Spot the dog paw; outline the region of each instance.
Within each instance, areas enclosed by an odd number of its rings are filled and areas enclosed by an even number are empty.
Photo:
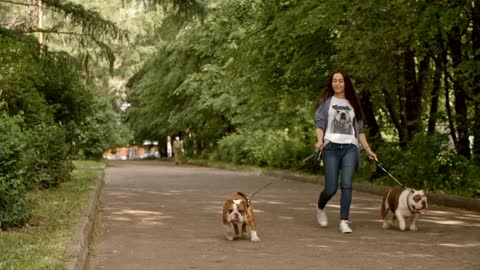
[[[411,225],[413,226],[410,226],[410,230],[413,231],[417,231],[418,229],[415,225]]]
[[[234,240],[234,237],[231,235],[227,235],[226,238],[227,240],[232,241]]]
[[[251,231],[250,236],[251,241],[256,241],[254,242],[259,241],[260,241],[260,239],[257,235],[256,231]]]
[[[258,242],[256,241],[260,241],[260,238],[257,236],[255,236],[251,238],[251,241]]]
[[[385,222],[384,224],[383,222],[382,229],[389,229],[391,226],[391,224]]]

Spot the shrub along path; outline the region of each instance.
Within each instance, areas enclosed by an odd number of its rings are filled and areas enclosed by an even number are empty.
[[[382,230],[379,214],[381,196],[354,191],[351,217],[353,234],[341,235],[338,229],[339,191],[328,207],[329,227],[320,229],[315,217],[315,204],[321,186],[317,184],[277,179],[251,172],[237,172],[201,167],[179,166],[169,163],[154,161],[119,161],[110,163],[106,171],[106,182],[103,193],[103,208],[98,221],[96,236],[90,259],[90,269],[415,269],[480,269],[480,212],[431,205],[427,214],[420,217],[417,223],[419,231]],[[260,242],[251,242],[247,240],[225,241],[221,213],[226,198],[234,191],[252,192],[271,181],[274,183],[252,198]]]

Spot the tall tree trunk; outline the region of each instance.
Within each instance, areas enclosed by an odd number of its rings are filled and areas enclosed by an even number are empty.
[[[36,0],[35,13],[36,18],[35,18],[37,23],[36,27],[40,30],[43,26],[43,15],[42,4],[42,0]],[[42,32],[38,32],[38,40],[40,47],[41,47],[44,41],[43,40],[43,34]]]
[[[371,95],[370,91],[366,90],[365,90],[360,93],[359,98],[362,105],[362,107],[364,115],[364,122],[366,127],[368,127],[368,133],[365,133],[368,135],[369,141],[376,142],[380,142],[382,141],[380,132],[380,128],[378,122],[377,122],[374,114],[373,105],[371,101]]]
[[[427,82],[429,81],[430,63],[431,58],[427,56],[425,56],[419,63],[418,76],[418,80],[417,89],[421,92],[419,93],[420,99],[419,103],[420,109],[420,116],[421,116],[423,109],[426,90],[428,86]]]
[[[441,61],[439,58],[439,60],[440,61],[436,62],[436,65],[433,78],[433,85],[431,95],[430,110],[428,124],[428,134],[431,135],[435,134],[435,130],[437,117],[440,89],[441,81],[442,67],[440,66]]]
[[[480,76],[478,69],[474,81],[476,84],[473,90],[474,96],[474,113],[473,134],[474,138],[473,149],[473,154],[474,160],[478,163],[480,163],[480,100]],[[472,15],[473,26],[472,35],[472,43],[474,58],[475,62],[480,62],[480,2],[476,1],[475,0]]]
[[[462,60],[461,51],[462,53],[461,42],[461,36],[460,31],[458,27],[454,27],[449,34],[449,42],[450,54],[452,61],[452,65],[454,72],[454,76],[453,87],[455,99],[454,106],[456,115],[455,119],[457,126],[458,138],[458,142],[456,146],[457,152],[462,155],[468,158],[471,156],[470,151],[468,135],[467,121],[467,117],[466,94],[465,92],[459,83],[462,79],[462,74],[458,71],[458,67]]]
[[[445,70],[444,78],[445,96],[445,107],[447,115],[448,120],[448,124],[450,131],[450,135],[455,146],[459,143],[457,138],[455,126],[452,114],[452,110],[450,104],[450,86],[448,78],[448,70]]]
[[[443,71],[444,86],[445,94],[445,109],[447,114],[448,126],[450,131],[450,135],[455,146],[458,144],[458,140],[456,135],[456,131],[452,114],[452,110],[450,104],[450,88],[449,75],[447,65],[448,67],[448,62],[447,58],[448,52],[447,50],[444,50],[441,55],[441,59],[440,60]]]
[[[405,87],[404,86],[403,79],[400,75],[396,77],[397,81],[397,87],[398,109],[398,115],[392,112],[390,113],[393,121],[398,121],[396,125],[399,138],[399,145],[402,149],[406,148],[407,144],[409,140],[408,136],[407,121],[407,115]],[[400,57],[395,58],[396,64],[399,70],[403,70],[403,59]],[[390,111],[394,108],[392,100],[391,100],[389,108],[386,108]],[[389,96],[385,96],[386,99],[391,97]]]
[[[399,137],[400,147],[404,148],[406,147],[409,140],[408,135],[407,116],[406,109],[407,111],[406,104],[405,89],[400,85],[398,85],[397,93],[399,104],[399,130],[398,128]]]
[[[404,53],[404,68],[403,70],[406,108],[406,116],[408,136],[408,140],[411,140],[415,134],[423,132],[422,121],[421,119],[422,113],[426,72],[428,71],[429,58],[425,58],[420,62],[419,71],[419,78],[417,84],[416,76],[415,55],[414,51],[407,49]]]
[[[160,139],[158,141],[158,146],[157,144],[158,151],[160,155],[160,157],[167,157],[168,153],[167,144],[168,141],[167,136],[160,136]]]
[[[391,120],[394,125],[395,129],[398,131],[400,140],[401,142],[401,129],[400,120],[397,114],[396,115],[395,107],[393,103],[393,99],[388,91],[384,88],[382,91],[384,99],[384,102],[386,106],[386,110],[387,110],[390,116]]]

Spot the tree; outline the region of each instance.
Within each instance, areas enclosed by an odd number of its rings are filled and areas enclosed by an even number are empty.
[[[0,5],[14,6],[19,10],[24,11],[24,13],[16,13],[15,16],[8,16],[2,23],[15,33],[22,34],[39,33],[39,46],[44,45],[44,41],[49,39],[49,35],[66,35],[75,39],[77,42],[83,64],[87,64],[92,57],[92,50],[97,54],[109,60],[113,66],[114,56],[110,47],[104,42],[108,39],[122,39],[126,38],[126,32],[120,29],[113,23],[102,18],[97,12],[90,10],[86,10],[82,5],[56,0],[36,0],[34,5],[27,1],[16,1],[0,0]],[[51,19],[47,22],[43,20],[43,8],[48,8]],[[55,13],[61,13],[64,19],[68,19],[69,23],[65,25],[64,20],[55,19]],[[31,20],[23,14],[27,14],[30,9],[35,9],[34,16]]]
[[[473,152],[474,159],[480,164],[480,85],[478,82],[480,82],[480,73],[478,73],[479,67],[476,67],[477,72],[474,77],[473,81],[478,83],[473,87],[474,111],[474,124],[472,129],[474,137]],[[480,62],[480,3],[476,0],[473,5],[472,14],[472,23],[473,27],[472,32],[472,49],[474,57],[473,56],[474,62],[478,65]]]

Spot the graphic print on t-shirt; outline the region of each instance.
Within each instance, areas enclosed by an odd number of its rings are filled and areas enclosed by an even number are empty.
[[[343,134],[352,134],[353,127],[352,122],[351,115],[350,113],[351,109],[349,106],[345,106],[337,105],[336,104],[331,107],[335,110],[335,115],[333,121],[332,129],[332,133]]]

